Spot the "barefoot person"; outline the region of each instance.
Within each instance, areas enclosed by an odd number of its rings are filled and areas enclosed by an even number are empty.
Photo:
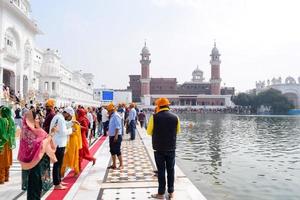
[[[53,99],[48,99],[45,104],[46,114],[43,124],[43,128],[49,135],[50,131],[50,125],[52,120],[56,114],[54,110],[55,104],[55,100]],[[53,185],[53,183],[51,177],[50,161],[49,157],[47,158],[45,158],[44,169],[45,167],[45,178],[43,181],[43,193],[47,192]]]
[[[53,179],[54,189],[62,190],[67,188],[67,187],[63,185],[61,178],[61,171],[62,163],[64,158],[65,148],[67,144],[68,137],[72,132],[71,124],[69,123],[72,119],[72,117],[75,113],[72,107],[66,107],[63,111],[62,113],[59,113],[55,115],[51,122],[50,127],[50,131],[53,127],[57,126],[58,127],[58,131],[53,138],[55,145],[57,145],[55,154],[57,159],[57,161],[53,166],[53,172],[52,170]]]
[[[96,160],[91,154],[89,150],[89,145],[86,136],[87,132],[89,129],[89,123],[86,115],[86,111],[82,108],[79,108],[77,111],[77,120],[79,123],[81,127],[81,131],[82,147],[79,152],[79,168],[81,172],[81,164],[83,160],[83,159],[94,162],[93,163],[94,166],[96,161]]]
[[[18,154],[18,160],[19,160],[23,170],[29,170],[28,175],[28,179],[26,179],[27,191],[27,200],[37,200],[41,199],[43,181],[47,175],[44,169],[45,162],[47,163],[48,155],[52,162],[56,162],[55,147],[52,138],[57,132],[57,128],[54,126],[48,135],[40,126],[39,116],[32,110],[27,111],[23,120],[22,131],[20,137],[20,146]]]
[[[136,121],[137,113],[135,108],[135,104],[133,103],[130,104],[130,109],[128,118],[129,130],[130,134],[130,138],[131,140],[135,140],[136,132]]]
[[[159,185],[157,194],[153,194],[152,197],[158,199],[164,199],[164,196],[166,188],[166,183],[165,172],[167,169],[167,178],[169,198],[172,199],[174,195],[174,179],[175,173],[174,169],[175,163],[176,136],[180,131],[180,123],[179,119],[176,115],[169,111],[169,106],[170,104],[168,98],[161,98],[157,101],[157,105],[159,109],[158,112],[150,117],[149,122],[147,129],[147,133],[152,136],[152,144],[154,151],[154,155],[156,164],[158,171],[158,181]]]
[[[113,105],[112,103],[107,106],[107,110],[110,116],[108,132],[109,138],[110,151],[112,158],[112,164],[109,168],[113,169],[117,169],[116,164],[116,159],[118,156],[119,164],[120,162],[119,169],[123,169],[123,161],[121,153],[122,132],[122,121],[120,116],[116,111],[114,104]]]
[[[14,121],[13,121],[11,109],[7,107],[1,107],[0,110],[0,184],[4,184],[4,182],[8,182],[9,180],[9,170],[12,164],[12,149],[16,147],[15,141],[15,137],[16,129]]]
[[[66,168],[70,168],[70,169],[74,170],[74,176],[78,176],[78,175],[80,171],[79,164],[79,152],[82,147],[82,141],[81,130],[79,122],[77,122],[75,116],[73,116],[72,127],[72,133],[69,138],[66,148],[66,153],[65,153],[62,167],[61,172],[61,176],[63,176],[65,174]]]

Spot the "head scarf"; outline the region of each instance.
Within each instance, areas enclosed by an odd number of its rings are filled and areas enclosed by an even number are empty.
[[[34,112],[31,111],[27,112],[23,120],[22,133],[21,131],[20,146],[18,155],[18,159],[21,163],[23,169],[30,169],[37,165],[45,153],[50,157],[51,161],[56,161],[55,154],[54,155],[55,149],[55,148],[51,139],[49,139],[48,134],[41,128],[35,128],[35,120],[33,117],[33,113]]]
[[[8,142],[10,148],[12,149],[16,147],[15,137],[16,129],[14,121],[13,121],[11,109],[7,107],[2,107],[0,110],[0,116],[1,114],[0,123],[0,151],[2,150],[4,145]]]
[[[87,114],[85,110],[83,109],[78,109],[77,114],[77,119],[80,124],[83,122],[81,121],[87,120],[88,122]]]

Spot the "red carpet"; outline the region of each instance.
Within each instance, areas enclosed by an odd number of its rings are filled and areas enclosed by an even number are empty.
[[[68,189],[64,190],[53,190],[50,194],[46,199],[47,200],[62,200],[66,195],[69,191],[73,185],[77,180],[79,177],[81,173],[80,173],[78,177],[74,177],[74,173],[72,170],[63,180],[63,182],[67,183],[67,185]],[[96,142],[90,150],[90,152],[93,156],[95,154],[97,150],[98,150],[105,140],[107,136],[103,136]],[[86,160],[85,159],[82,163],[82,171],[85,169],[89,162]],[[99,162],[98,159],[97,162]]]

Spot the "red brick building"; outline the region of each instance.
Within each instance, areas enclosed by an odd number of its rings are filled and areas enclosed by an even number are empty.
[[[204,81],[203,72],[197,67],[192,73],[192,80],[179,85],[176,78],[150,78],[150,52],[145,43],[141,53],[141,75],[129,75],[129,85],[128,89],[132,90],[132,98],[134,102],[141,102],[145,105],[153,104],[156,98],[164,96],[169,98],[173,105],[208,105],[215,106],[213,105],[224,106],[229,104],[230,98],[234,93],[234,88],[232,87],[221,88],[220,63],[221,65],[220,54],[215,43],[210,55],[211,59],[210,61],[211,67],[211,79],[207,82]]]

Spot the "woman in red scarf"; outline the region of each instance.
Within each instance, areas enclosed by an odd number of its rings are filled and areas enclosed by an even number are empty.
[[[81,125],[82,147],[79,151],[79,160],[80,172],[81,170],[81,164],[83,159],[85,159],[93,162],[93,166],[95,164],[96,160],[95,158],[91,156],[88,143],[86,136],[89,129],[89,122],[86,115],[86,111],[84,109],[80,108],[77,112],[77,120],[80,124]]]

